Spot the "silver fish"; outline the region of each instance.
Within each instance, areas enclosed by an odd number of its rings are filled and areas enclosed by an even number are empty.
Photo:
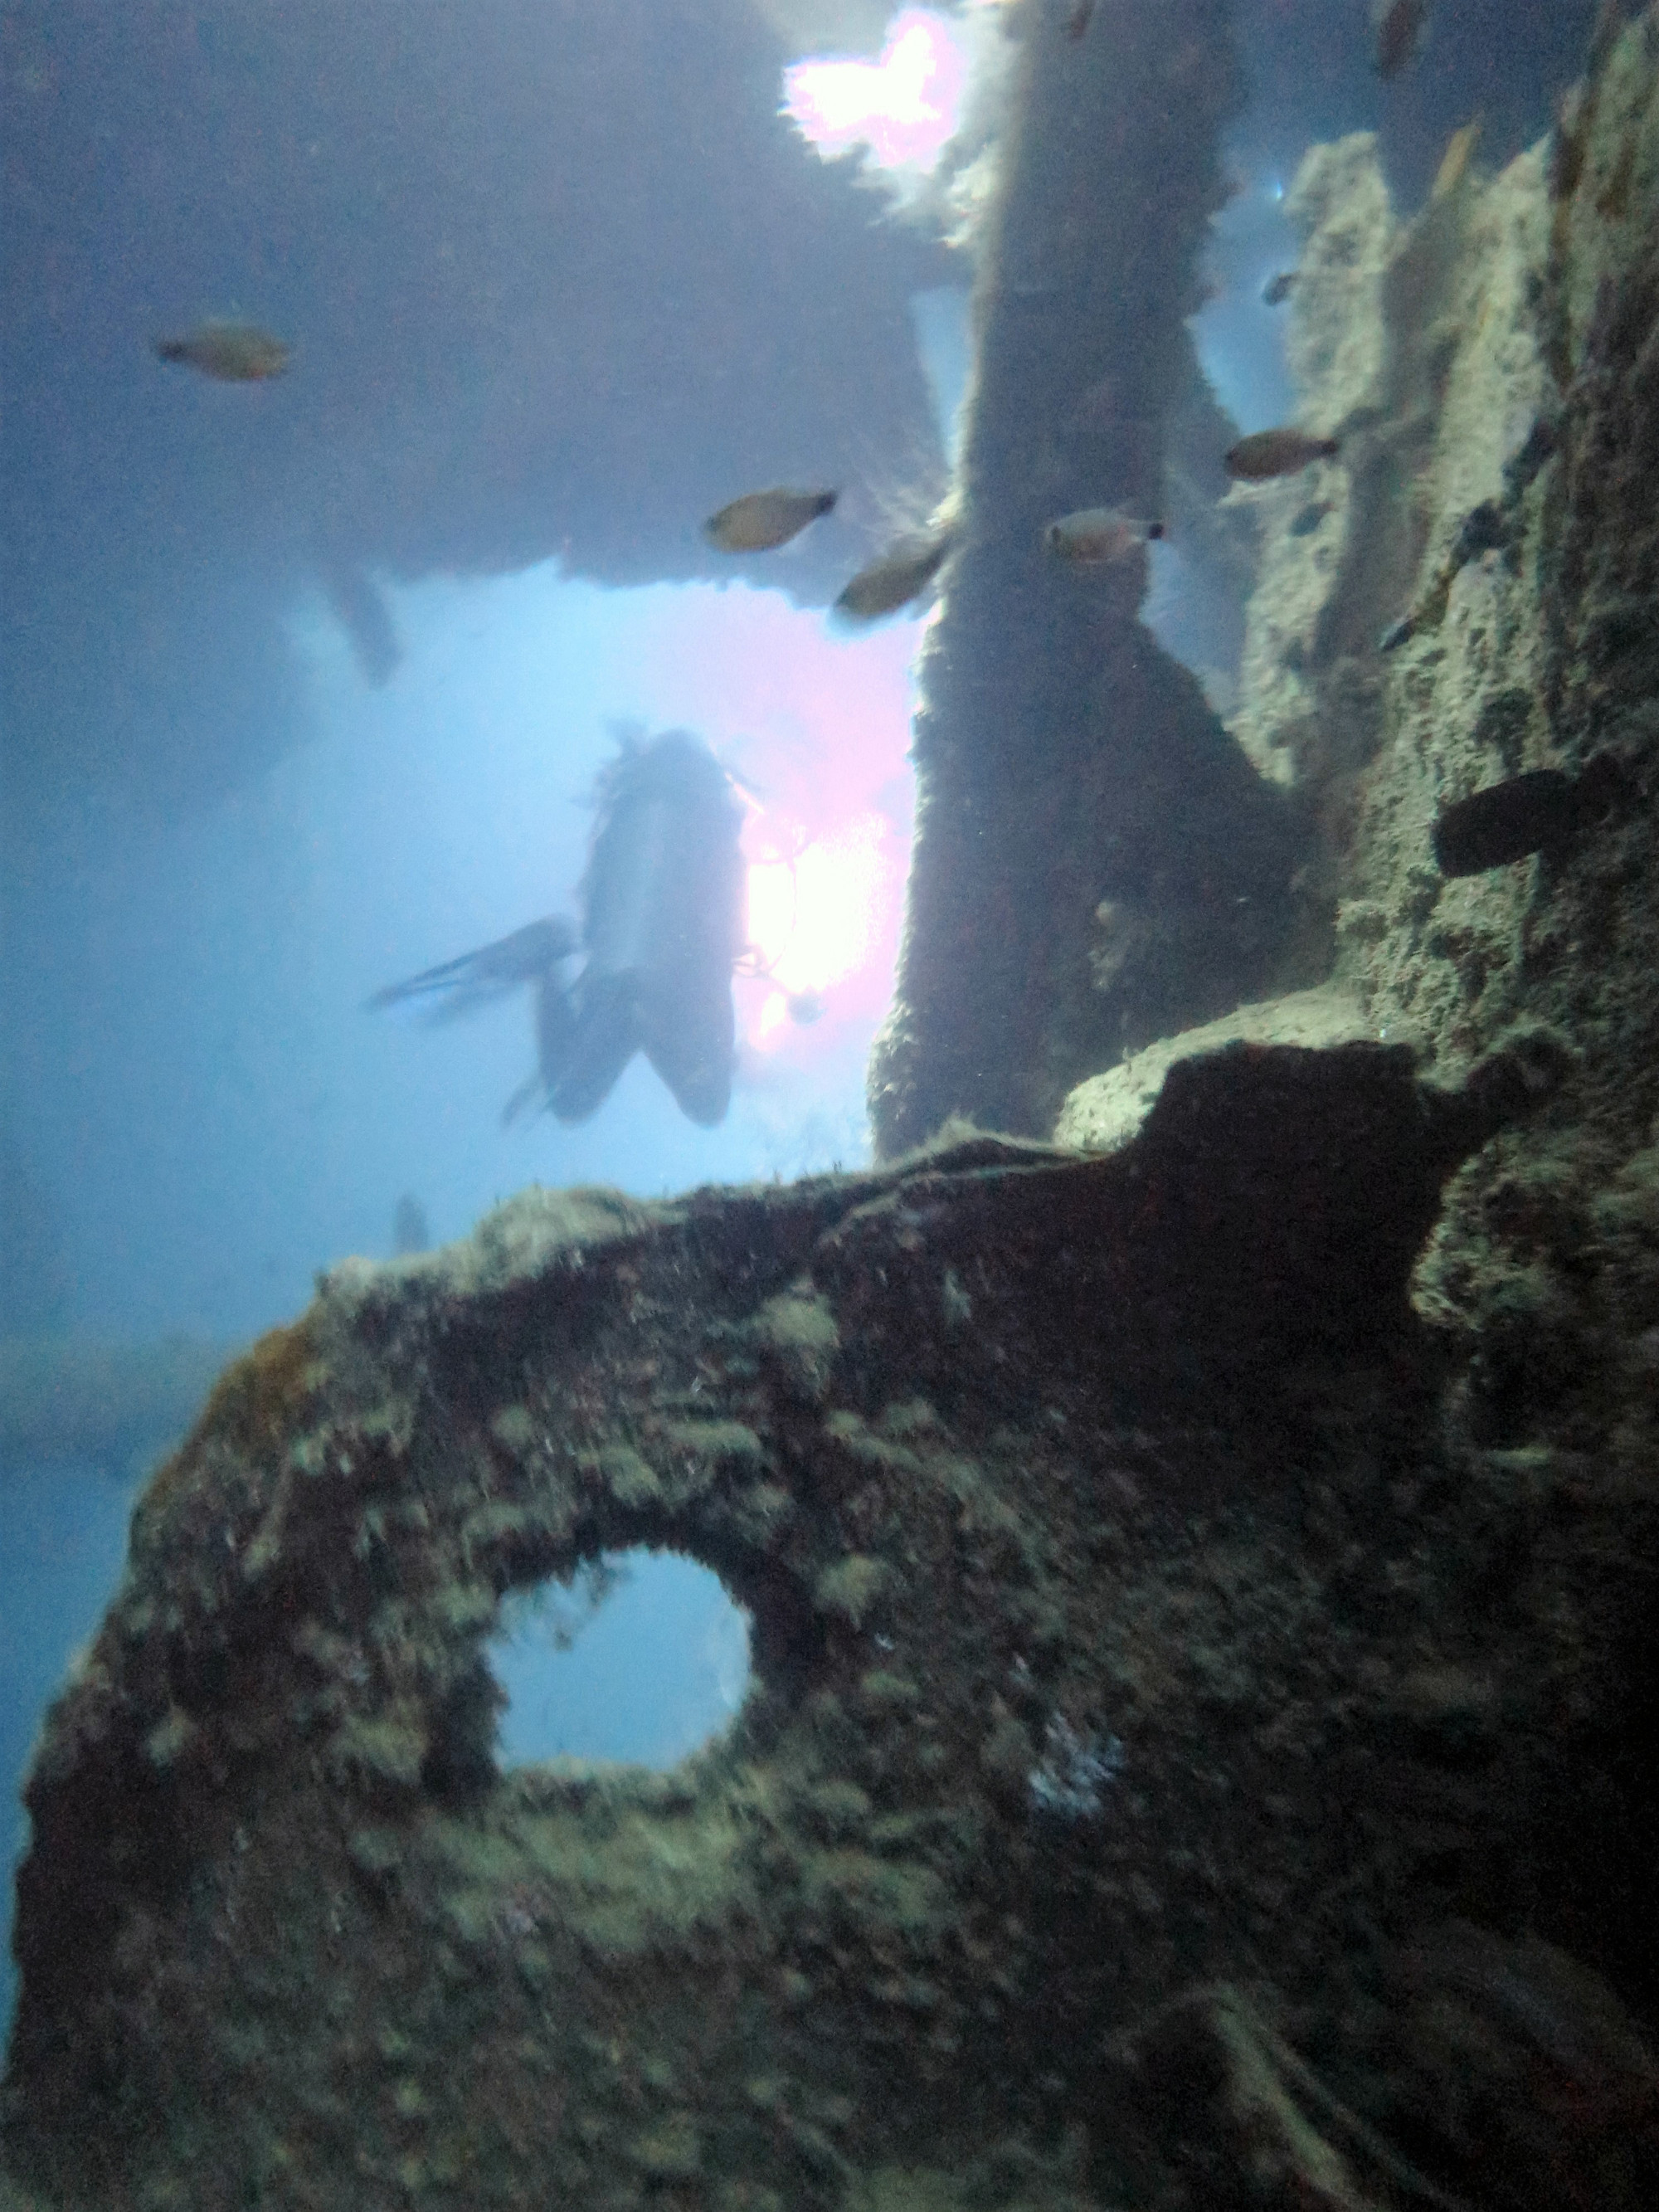
[[[1078,510],[1048,524],[1043,533],[1045,544],[1052,556],[1079,566],[1105,566],[1122,561],[1144,544],[1164,538],[1164,523],[1139,519],[1115,507],[1103,507]]]

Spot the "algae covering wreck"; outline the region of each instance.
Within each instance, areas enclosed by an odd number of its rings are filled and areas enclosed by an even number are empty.
[[[52,1714],[33,1769],[15,1940],[23,1983],[3,2098],[4,2205],[591,2206],[670,2212],[1188,2212],[1198,2207],[1643,2208],[1659,2198],[1653,1629],[1659,1488],[1659,875],[1654,848],[1659,567],[1659,35],[1608,10],[1552,143],[1398,216],[1369,138],[1313,149],[1290,196],[1306,240],[1288,309],[1306,422],[1340,437],[1320,477],[1242,488],[1260,538],[1238,696],[1226,723],[1136,623],[1132,581],[1034,617],[1044,516],[1086,502],[1036,496],[998,544],[995,419],[971,430],[918,735],[921,821],[901,996],[872,1079],[889,1162],[865,1174],[642,1204],[603,1191],[526,1192],[446,1252],[333,1269],[308,1310],[233,1366],[138,1508],[123,1589]],[[676,1771],[498,1764],[486,1641],[508,1596],[635,1544],[684,1552],[714,1571],[752,1617],[755,1686],[728,1734]],[[1148,14],[1106,5],[1038,19],[988,265],[980,410],[1055,301],[998,284],[996,253],[1068,196],[1042,105]],[[1599,758],[1598,799],[1536,852],[1456,877],[1436,863],[1435,824],[1478,790],[1547,769],[1577,788]],[[1196,763],[1212,868],[1165,869],[1169,826],[1128,744],[1064,807],[1126,701]],[[976,874],[962,839],[1010,777],[1027,716],[1047,811]],[[1036,620],[1068,667],[1087,665],[1086,714],[1061,728],[1019,627]],[[1098,496],[1152,507],[1127,447]],[[1230,963],[1185,966],[1249,899]],[[1215,120],[1230,94],[1206,65],[1185,90]],[[955,1109],[1021,1125],[1021,1138],[939,1124]],[[1211,179],[1156,218],[1195,232]],[[1088,827],[1126,801],[1104,859]]]
[[[28,1789],[35,1843],[21,1875],[9,2143],[27,2174],[76,2200],[345,2202],[366,2186],[408,2202],[797,2204],[883,2199],[884,2168],[928,2167],[970,2202],[1112,2203],[1161,2134],[1125,2032],[1152,2021],[1184,2048],[1223,2033],[1209,1999],[1164,2016],[1177,1990],[1224,1982],[1234,2014],[1282,2033],[1243,1985],[1271,1966],[1285,1997],[1329,2007],[1329,1960],[1361,1920],[1487,1904],[1565,1782],[1547,1725],[1553,1681],[1516,1620],[1501,1643],[1479,1634],[1455,1564],[1506,1510],[1492,1467],[1437,1468],[1431,1446],[1434,1361],[1405,1291],[1444,1176],[1496,1127],[1548,1094],[1560,1070],[1535,1042],[1489,1060],[1461,1092],[1424,1091],[1400,1048],[1223,1054],[1176,1071],[1133,1147],[1098,1161],[970,1137],[885,1174],[643,1206],[600,1194],[526,1194],[445,1255],[335,1271],[309,1314],[234,1366],[136,1516],[128,1581],[51,1723]],[[637,1542],[684,1550],[717,1570],[752,1613],[757,1687],[728,1738],[670,1776],[558,1765],[498,1772],[483,1641],[503,1594]],[[1612,1629],[1589,1607],[1577,1632],[1599,1646]]]

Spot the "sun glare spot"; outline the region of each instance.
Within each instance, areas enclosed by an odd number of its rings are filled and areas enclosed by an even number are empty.
[[[786,70],[784,109],[823,158],[837,158],[864,144],[881,167],[929,169],[957,127],[966,75],[965,55],[947,19],[926,9],[908,6],[894,18],[878,61],[815,57]]]
[[[825,993],[866,965],[890,921],[902,877],[902,860],[890,823],[878,813],[864,814],[801,848],[790,857],[780,857],[779,848],[787,842],[775,822],[758,825],[769,850],[750,863],[748,874],[748,927],[758,967],[771,988],[748,1025],[750,1042],[762,1048],[781,1042],[789,1025],[788,1000]]]

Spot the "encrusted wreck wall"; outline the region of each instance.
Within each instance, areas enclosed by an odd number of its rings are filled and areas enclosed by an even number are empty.
[[[1405,1290],[1446,1172],[1558,1077],[1547,1048],[1497,1058],[1458,1094],[1423,1091],[1397,1047],[1213,1057],[1177,1073],[1132,1152],[1094,1162],[977,1139],[884,1176],[639,1206],[604,1193],[527,1194],[447,1255],[334,1272],[311,1311],[234,1367],[137,1512],[126,1584],[49,1723],[27,1791],[34,1838],[19,1885],[20,2004],[5,2106],[6,2148],[26,2179],[59,2203],[793,2207],[910,2202],[893,2173],[927,2168],[934,2203],[1162,2203],[1184,2160],[1215,2160],[1236,2134],[1223,2097],[1183,2106],[1173,2152],[1158,2100],[1242,2039],[1275,2118],[1253,2124],[1259,2155],[1295,2174],[1303,2108],[1285,2019],[1328,2036],[1359,1984],[1381,2008],[1386,1948],[1451,1909],[1497,1918],[1565,1808],[1607,1860],[1620,1842],[1618,1808],[1587,1802],[1589,1751],[1563,1736],[1557,1709],[1582,1668],[1617,1664],[1623,1597],[1588,1585],[1542,1644],[1527,1604],[1492,1606],[1485,1547],[1537,1537],[1490,1468],[1443,1462],[1431,1442],[1433,1364]],[[717,1570],[753,1613],[758,1685],[729,1738],[670,1777],[556,1765],[498,1772],[483,1642],[504,1592],[634,1542],[684,1548]],[[1602,1866],[1575,1888],[1589,1923],[1608,1909]]]
[[[1425,1064],[1451,1078],[1517,1022],[1547,1025],[1575,1057],[1577,1072],[1536,1125],[1474,1161],[1459,1179],[1421,1270],[1419,1295],[1468,1356],[1460,1401],[1472,1434],[1528,1454],[1529,1480],[1650,1486],[1659,1271],[1659,881],[1655,829],[1659,714],[1659,27],[1650,9],[1626,27],[1610,7],[1553,138],[1487,181],[1472,175],[1407,224],[1390,210],[1368,138],[1315,151],[1291,197],[1310,233],[1295,294],[1296,362],[1313,416],[1350,428],[1342,463],[1259,494],[1265,559],[1251,618],[1239,737],[1266,771],[1304,791],[1322,822],[1330,888],[1339,900],[1336,979],[1378,1036],[1411,1040]],[[1522,773],[1551,768],[1577,778],[1594,762],[1602,796],[1530,858],[1453,879],[1437,866],[1431,831],[1446,805]]]

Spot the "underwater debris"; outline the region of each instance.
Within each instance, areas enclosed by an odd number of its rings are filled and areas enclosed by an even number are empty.
[[[1288,298],[1297,282],[1297,272],[1293,270],[1280,270],[1270,278],[1263,287],[1261,297],[1263,305],[1272,307],[1280,305]]]
[[[1292,427],[1280,427],[1247,435],[1231,447],[1222,459],[1228,474],[1240,481],[1261,482],[1297,472],[1319,459],[1333,458],[1340,452],[1340,441],[1334,438],[1316,436]]]
[[[1248,2175],[1248,2197],[1261,2201],[1321,2206],[1327,2212],[1381,2212],[1404,2201],[1428,2204],[1439,2212],[1475,2212],[1473,2204],[1435,2185],[1367,2120],[1341,2100],[1272,2022],[1274,1992],[1260,1984],[1252,1993],[1224,1980],[1184,1990],[1115,2043],[1111,2055],[1123,2067],[1127,2110],[1143,2112],[1156,2127],[1179,2127],[1181,2164],[1190,2178],[1194,2148],[1217,2193],[1194,2201],[1237,2202],[1238,2180]],[[1209,2108],[1196,2128],[1196,2112]]]
[[[1048,524],[1042,535],[1048,553],[1076,566],[1102,566],[1119,562],[1147,542],[1162,538],[1165,535],[1164,524],[1137,518],[1115,507],[1103,507],[1078,510]]]
[[[835,611],[843,617],[860,622],[875,621],[916,599],[933,580],[951,550],[956,532],[949,525],[904,537],[877,560],[859,572],[835,600]]]
[[[728,775],[701,738],[678,730],[644,742],[629,739],[600,779],[599,817],[580,894],[584,915],[580,939],[563,919],[543,919],[497,942],[378,991],[368,1003],[374,1010],[427,994],[438,997],[437,1019],[453,1018],[526,983],[536,989],[537,1071],[509,1101],[503,1117],[510,1121],[541,1096],[561,1122],[582,1122],[598,1109],[636,1051],[642,1050],[688,1118],[707,1127],[722,1119],[729,1103],[736,1045],[731,977],[744,946],[744,868],[738,839],[742,816]],[[568,988],[558,968],[580,949],[588,957]]]
[[[703,526],[703,537],[718,550],[735,553],[775,550],[789,543],[815,520],[834,509],[838,495],[834,490],[799,490],[777,487],[742,495],[718,510]]]
[[[253,382],[267,380],[285,372],[292,358],[291,346],[259,325],[228,320],[208,319],[182,336],[155,340],[153,349],[162,362],[186,365],[216,380]]]
[[[1072,1822],[1097,1818],[1103,1809],[1106,1790],[1122,1770],[1124,1747],[1117,1736],[1079,1733],[1063,1714],[1054,1714],[1047,1723],[1042,1759],[1028,1777],[1027,1793],[1032,1812],[1056,1820]]]
[[[1577,777],[1558,769],[1529,770],[1486,787],[1441,811],[1431,836],[1437,863],[1444,875],[1455,877],[1479,873],[1527,858],[1535,852],[1559,853],[1590,822],[1607,812],[1624,793],[1628,784],[1624,768],[1610,752],[1596,754]]]
[[[1373,36],[1373,65],[1377,75],[1386,82],[1396,76],[1415,58],[1420,48],[1430,11],[1426,0],[1373,0],[1371,16]]]

